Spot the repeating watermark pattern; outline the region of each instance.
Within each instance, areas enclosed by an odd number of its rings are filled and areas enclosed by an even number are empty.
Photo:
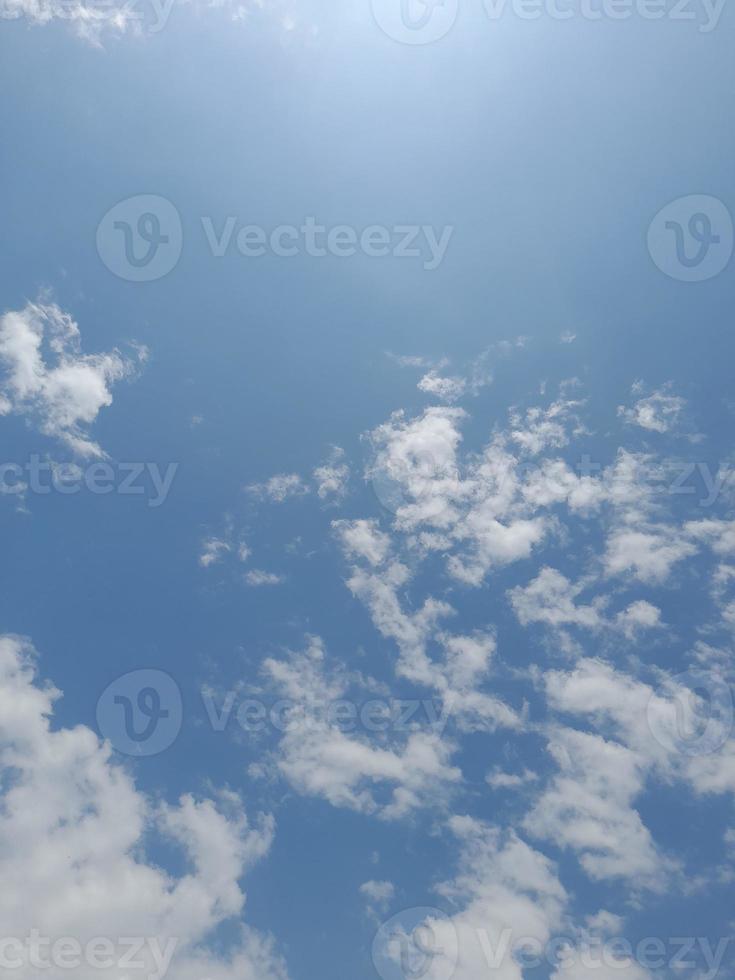
[[[681,673],[669,679],[666,683],[649,701],[647,711],[648,725],[653,736],[667,751],[693,757],[715,754],[722,748],[732,734],[735,715],[732,692],[728,683],[720,676],[714,673],[695,669]]]
[[[102,971],[119,971],[119,975],[138,975],[143,980],[162,980],[168,972],[178,942],[177,938],[145,937],[119,937],[97,936],[85,941],[73,936],[47,936],[37,929],[31,929],[26,936],[0,936],[0,971],[23,971],[24,975],[29,967],[35,970],[79,970],[83,968]]]
[[[496,971],[512,966],[523,971],[547,966],[559,970],[576,970],[580,975],[599,970],[604,977],[614,970],[629,971],[635,966],[647,971],[665,971],[671,975],[696,969],[699,980],[714,980],[718,975],[733,940],[731,936],[714,939],[707,937],[644,937],[634,941],[622,936],[605,937],[583,933],[575,935],[556,935],[543,939],[536,936],[516,935],[513,929],[502,925],[473,927],[464,923],[459,930],[454,921],[441,911],[433,908],[418,907],[401,911],[381,926],[373,941],[372,956],[376,971],[383,980],[451,980],[461,962],[463,951],[473,963],[485,963],[490,977]]]
[[[181,254],[183,243],[183,232],[180,216],[175,206],[165,198],[157,195],[143,194],[128,198],[116,204],[107,212],[98,225],[96,239],[98,253],[108,269],[121,279],[136,282],[147,282],[157,280],[171,272],[177,264]]]
[[[660,210],[649,226],[647,240],[649,253],[657,267],[670,278],[686,282],[701,282],[715,277],[726,268],[732,256],[734,239],[732,218],[725,204],[717,198],[704,195],[689,195],[672,201]]]
[[[377,24],[387,36],[400,43],[415,45],[429,44],[442,38],[450,31],[458,16],[459,0],[371,0],[372,13]]]
[[[202,701],[211,727],[215,732],[223,732],[234,722],[241,730],[250,734],[259,734],[271,730],[279,733],[312,731],[327,728],[336,729],[345,734],[361,731],[372,733],[410,733],[419,726],[439,735],[443,734],[451,713],[447,704],[429,699],[372,699],[362,702],[346,699],[300,702],[289,699],[282,699],[269,703],[253,698],[242,698],[238,692],[233,690],[218,698],[210,689],[201,690]]]
[[[268,255],[279,258],[290,258],[300,255],[316,258],[334,257],[342,259],[360,255],[370,258],[392,258],[419,261],[425,271],[437,270],[445,258],[454,230],[453,226],[436,227],[423,224],[368,225],[360,228],[347,224],[324,225],[313,216],[307,216],[295,224],[282,224],[269,228],[240,221],[237,216],[230,215],[221,220],[201,215],[199,222],[206,247],[214,259],[237,253],[245,259],[255,259]],[[175,268],[182,253],[183,233],[180,215],[171,202],[159,196],[147,194],[129,198],[115,205],[102,219],[97,230],[97,251],[104,264],[118,277],[133,282],[151,282],[162,278]]]
[[[157,508],[166,502],[179,467],[179,463],[170,463],[163,467],[157,463],[96,461],[85,466],[71,462],[59,463],[45,459],[38,455],[33,455],[24,463],[0,463],[0,495],[13,495],[24,497],[29,494],[45,496],[54,493],[66,496],[75,495],[83,491],[96,495],[113,495],[144,497],[149,508]]]
[[[120,676],[108,686],[98,700],[96,716],[100,732],[118,752],[126,755],[146,757],[162,753],[174,743],[181,729],[183,714],[183,703],[179,686],[169,674],[157,669],[142,669]]]

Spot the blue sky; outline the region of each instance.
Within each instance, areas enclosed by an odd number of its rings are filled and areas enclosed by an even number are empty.
[[[732,896],[735,873],[733,682],[735,547],[732,362],[733,246],[732,10],[715,3],[451,3],[387,0],[143,4],[0,1],[2,235],[0,250],[0,508],[5,572],[0,597],[0,961],[10,976],[203,980],[429,980],[728,977],[734,972]],[[80,950],[40,968],[26,941],[31,931]],[[102,965],[88,947],[100,936],[112,951]],[[139,956],[125,960],[125,938],[140,937]]]

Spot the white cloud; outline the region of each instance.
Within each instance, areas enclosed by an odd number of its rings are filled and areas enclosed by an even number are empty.
[[[170,939],[178,939],[168,975],[172,980],[193,980],[206,974],[216,980],[286,980],[285,968],[266,939],[242,926],[234,943],[222,947],[214,934],[221,923],[238,923],[246,900],[238,881],[251,866],[268,852],[273,835],[273,820],[264,816],[252,826],[235,794],[222,792],[217,801],[184,796],[175,804],[154,804],[137,789],[127,771],[112,762],[111,749],[84,725],[69,729],[52,727],[53,706],[60,693],[37,682],[34,652],[27,643],[14,637],[0,637],[0,836],[4,842],[0,855],[0,913],[4,937],[25,938],[33,928],[48,937],[71,937],[83,945],[98,936],[115,942],[126,937],[155,937],[164,949]],[[147,842],[154,833],[167,847],[179,850],[188,866],[186,873],[172,874],[146,857]],[[28,964],[18,971],[18,978],[60,980],[70,971],[61,969],[35,970]],[[120,970],[83,968],[73,972],[81,980],[118,975]],[[127,970],[129,977],[155,975],[151,957],[145,957],[145,968]]]
[[[455,971],[450,974],[446,955],[439,952],[427,974],[428,978],[453,976],[455,980],[485,980],[490,973],[499,980],[522,980],[523,968],[514,955],[516,945],[523,939],[535,939],[543,948],[562,923],[568,898],[551,861],[529,845],[513,832],[505,832],[469,817],[457,816],[451,819],[450,828],[460,843],[459,872],[455,878],[440,887],[439,892],[462,909],[449,919],[430,919],[435,949],[458,953]]]
[[[229,543],[224,540],[215,537],[211,537],[202,541],[201,552],[199,558],[199,563],[202,567],[207,568],[214,564],[219,563],[222,559],[231,549]]]
[[[276,503],[281,503],[294,496],[303,496],[309,492],[301,477],[294,473],[275,474],[263,483],[249,485],[246,489],[255,496],[261,499],[266,499]]]
[[[551,671],[544,676],[550,708],[588,718],[598,728],[608,729],[611,723],[619,743],[589,744],[594,751],[583,752],[579,744],[558,760],[562,769],[587,765],[589,774],[577,771],[572,778],[590,787],[607,772],[618,792],[606,794],[614,797],[618,815],[643,787],[646,777],[654,772],[667,780],[679,780],[690,784],[698,794],[735,792],[735,743],[732,739],[732,706],[726,682],[712,668],[711,657],[706,662],[711,673],[702,675],[712,687],[712,702],[706,733],[716,751],[691,754],[677,750],[683,731],[701,735],[701,708],[678,677],[658,670],[660,682],[657,690],[599,660],[588,658],[579,661],[571,672]],[[637,839],[637,849],[631,850],[620,868],[630,868],[629,860],[636,854],[642,866],[650,862],[653,853],[644,854],[644,837],[635,819],[629,815],[619,822],[621,834],[627,832]],[[614,836],[615,827],[608,828],[611,844],[618,848],[623,836]],[[621,789],[619,778],[627,771],[629,776],[627,791]],[[582,732],[569,736],[582,738]],[[612,757],[617,756],[617,762],[612,766]],[[607,755],[609,764],[602,762]]]
[[[420,355],[397,355],[391,352],[386,352],[386,356],[400,366],[410,368],[442,368],[448,365],[447,359],[443,358],[436,362],[430,358]]]
[[[430,407],[418,419],[406,420],[402,412],[394,413],[390,419],[368,435],[376,457],[366,471],[383,503],[395,510],[397,522],[408,530],[424,522],[438,528],[452,526],[459,517],[455,501],[463,492],[455,454],[461,439],[458,424],[466,416],[462,409]]]
[[[279,585],[285,583],[285,577],[281,575],[258,569],[254,569],[247,572],[245,576],[245,580],[248,585],[252,587],[273,586]]]
[[[536,455],[547,448],[559,448],[567,445],[570,437],[569,428],[576,434],[584,431],[574,410],[581,406],[583,402],[561,398],[546,408],[534,407],[530,408],[523,414],[513,409],[510,414],[510,439],[521,447],[521,449],[531,455]]]
[[[445,551],[448,574],[465,585],[480,586],[490,570],[529,557],[555,527],[553,518],[535,511],[562,502],[581,512],[595,510],[606,497],[600,481],[574,475],[562,461],[546,461],[548,472],[523,473],[519,456],[510,447],[516,441],[524,452],[536,454],[545,448],[567,444],[570,426],[575,433],[582,430],[574,410],[579,403],[561,398],[546,409],[529,409],[524,417],[512,412],[510,433],[497,433],[480,454],[458,456],[461,440],[460,426],[467,416],[463,409],[431,407],[417,418],[408,420],[399,412],[369,434],[375,456],[365,472],[382,503],[395,513],[394,530],[415,536],[414,545],[421,549]]]
[[[18,413],[27,416],[46,435],[60,440],[80,457],[101,457],[105,455],[100,446],[90,438],[86,430],[93,424],[102,409],[112,404],[112,386],[119,380],[133,376],[137,365],[145,359],[146,351],[141,348],[136,359],[125,358],[117,349],[105,354],[85,355],[80,352],[80,332],[77,324],[54,304],[29,303],[23,310],[6,312],[0,319],[0,366],[4,371],[0,378],[0,414]]]
[[[508,773],[496,768],[486,775],[486,782],[494,789],[517,789],[529,783],[535,783],[538,779],[538,775],[526,769],[519,773]]]
[[[534,580],[525,586],[517,586],[510,590],[508,595],[519,622],[524,626],[534,623],[541,623],[555,631],[571,626],[595,632],[607,630],[623,634],[628,640],[635,640],[643,631],[660,628],[660,610],[646,600],[637,600],[612,617],[605,614],[610,598],[603,595],[597,595],[587,604],[577,602],[578,596],[594,583],[590,580],[574,584],[557,570],[545,566]]]
[[[629,605],[626,609],[618,613],[615,619],[615,626],[629,639],[633,639],[643,631],[660,628],[661,624],[661,611],[654,605],[644,600],[637,600]]]
[[[420,379],[417,386],[423,392],[434,395],[441,400],[450,403],[458,401],[467,391],[467,383],[464,378],[457,376],[441,376],[436,370],[431,370]]]
[[[575,600],[583,589],[582,585],[573,585],[562,573],[546,566],[528,586],[518,586],[509,591],[509,597],[515,612],[522,625],[536,622],[540,622],[555,628],[566,625],[575,625],[592,630],[600,630],[605,622],[603,614],[605,599],[601,596],[593,599],[591,605],[576,604]]]
[[[48,24],[56,20],[68,22],[78,36],[97,45],[104,33],[140,35],[141,29],[139,18],[134,8],[128,5],[117,6],[112,3],[108,6],[76,0],[69,2],[65,0],[0,0],[0,18],[12,20],[23,18],[37,26]]]
[[[398,591],[409,581],[410,570],[399,562],[388,559],[382,566],[365,568],[355,564],[347,584],[354,595],[364,603],[376,628],[385,637],[395,641],[399,654],[395,669],[397,674],[418,684],[432,688],[441,696],[445,712],[450,712],[455,724],[464,731],[479,728],[492,730],[499,726],[517,728],[521,721],[515,711],[495,696],[481,689],[488,678],[491,660],[496,648],[495,637],[490,633],[479,631],[471,635],[453,635],[440,627],[441,620],[454,615],[453,607],[442,601],[427,596],[420,608],[413,612],[404,611]],[[348,539],[344,544],[347,555],[357,557],[354,543]],[[431,658],[427,650],[431,643],[442,653],[440,657]],[[368,563],[374,555],[368,552]]]
[[[534,836],[574,850],[587,874],[594,879],[626,879],[638,886],[661,892],[667,887],[667,874],[673,867],[659,854],[648,830],[633,807],[633,802],[643,789],[645,768],[636,753],[625,747],[596,735],[559,726],[552,730],[549,750],[560,769],[524,821],[524,828]]]
[[[630,409],[623,406],[618,406],[618,414],[626,423],[639,426],[647,430],[663,434],[676,428],[686,403],[682,397],[667,394],[667,386],[655,391],[650,396],[639,399]],[[642,386],[638,383],[633,386],[633,393],[638,393]]]
[[[359,891],[366,901],[368,912],[372,913],[379,912],[384,913],[389,907],[395,895],[395,887],[391,881],[385,881],[369,880],[360,885]]]
[[[339,447],[334,447],[328,460],[313,471],[313,478],[317,486],[317,496],[323,500],[333,500],[337,502],[342,501],[347,494],[350,472],[350,468],[344,460],[344,451]]]
[[[612,954],[613,950],[605,950],[607,961],[599,959],[599,955],[594,951],[592,957],[583,947],[579,949],[567,949],[565,961],[551,974],[551,980],[589,980],[590,974],[599,980],[649,980],[652,975],[630,957],[620,956],[616,958]],[[587,965],[591,960],[593,964],[592,968]]]
[[[686,532],[694,539],[707,543],[718,556],[730,556],[735,555],[735,521],[709,519],[696,521],[688,522],[685,526]]]
[[[345,553],[351,559],[360,558],[368,561],[373,566],[383,564],[389,555],[391,548],[391,541],[390,536],[379,529],[378,522],[374,520],[359,519],[352,521],[342,520],[333,522],[332,526],[339,536]]]
[[[607,574],[613,576],[631,574],[643,582],[657,584],[665,582],[676,564],[696,553],[696,547],[674,528],[660,526],[647,530],[619,528],[609,536],[603,561]]]
[[[158,33],[165,27],[173,6],[179,0],[157,0],[150,4],[130,4],[118,0],[108,3],[101,3],[94,0],[0,0],[0,19],[25,19],[35,27],[58,21],[68,23],[77,36],[96,46],[100,46],[107,37],[141,37],[145,32]],[[180,6],[191,7],[197,14],[215,11],[223,14],[233,23],[255,24],[255,22],[276,28],[283,41],[297,36],[303,39],[314,38],[320,31],[312,16],[297,19],[293,13],[292,0],[180,0]]]
[[[454,744],[434,731],[417,729],[409,732],[389,732],[384,743],[375,742],[366,734],[346,732],[325,712],[314,711],[316,706],[343,700],[347,692],[347,678],[326,668],[323,644],[318,638],[312,638],[305,652],[291,654],[286,660],[267,659],[262,666],[283,697],[308,710],[294,713],[276,751],[277,767],[294,789],[305,795],[323,797],[334,806],[348,808],[389,820],[405,817],[417,808],[429,804],[439,806],[453,784],[460,780],[461,772],[450,764]]]
[[[241,536],[237,534],[233,517],[229,514],[224,517],[224,528],[220,533],[208,535],[202,540],[199,561],[200,567],[207,568],[220,563],[230,554],[234,554],[239,562],[246,562],[251,554],[251,550]]]

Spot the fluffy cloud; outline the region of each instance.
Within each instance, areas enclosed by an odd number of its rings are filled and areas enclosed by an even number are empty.
[[[281,584],[285,581],[285,577],[281,575],[258,569],[254,569],[247,572],[245,576],[246,584],[252,587],[273,586]]]
[[[316,485],[318,497],[323,500],[332,500],[339,503],[347,494],[350,473],[350,469],[345,460],[344,450],[339,447],[334,447],[327,461],[314,469],[313,476]]]
[[[661,778],[689,784],[698,794],[735,792],[735,743],[732,738],[733,705],[729,685],[713,671],[694,673],[709,688],[707,705],[679,678],[660,671],[657,689],[597,659],[588,658],[580,660],[572,671],[547,671],[544,681],[550,708],[587,719],[597,728],[614,734],[615,741],[565,729],[554,730],[550,748],[560,768],[560,776],[539,802],[533,821],[534,830],[579,849],[588,869],[594,876],[629,874],[655,890],[675,866],[657,852],[632,805],[648,777],[655,773]],[[574,816],[590,835],[587,841],[574,831]],[[593,828],[605,830],[597,839],[598,851],[591,849]]]
[[[395,413],[388,422],[369,433],[375,456],[366,473],[383,505],[395,513],[395,529],[407,533],[419,532],[416,541],[420,547],[449,552],[446,561],[450,575],[468,585],[479,586],[489,570],[528,557],[549,532],[551,525],[547,518],[533,515],[534,508],[522,498],[519,459],[510,452],[503,436],[494,438],[480,456],[460,460],[458,454],[461,439],[460,426],[466,416],[463,410],[454,408],[429,408],[417,419],[407,420],[402,413]],[[516,433],[520,438],[524,431],[519,423]]]
[[[656,891],[666,889],[666,874],[672,867],[658,852],[647,829],[632,804],[644,786],[645,768],[636,754],[626,747],[593,734],[557,726],[553,731],[549,749],[559,768],[559,773],[548,786],[524,821],[524,828],[534,836],[574,850],[586,872],[594,879],[622,878]]]
[[[0,0],[0,19],[16,19],[23,18],[32,24],[38,26],[47,24],[56,20],[68,22],[78,36],[98,45],[103,34],[139,34],[141,29],[139,16],[131,5],[97,4],[74,0]]]
[[[571,626],[594,632],[609,631],[622,634],[629,640],[635,640],[642,632],[661,627],[661,614],[659,609],[645,600],[637,600],[610,618],[606,612],[610,597],[598,594],[587,604],[577,602],[577,598],[585,589],[597,584],[593,579],[574,584],[557,570],[546,567],[528,585],[515,587],[509,591],[508,595],[519,622],[525,626],[534,623],[540,623],[557,632]]]
[[[462,374],[449,375],[441,373],[450,363],[445,357],[435,362],[429,358],[418,356],[399,356],[389,353],[388,356],[401,367],[426,369],[426,373],[420,379],[417,386],[420,391],[448,404],[452,404],[467,396],[476,396],[482,388],[492,383],[493,377],[488,367],[488,361],[492,352],[499,352],[500,348],[490,347],[468,364]]]
[[[429,920],[437,953],[426,975],[430,978],[444,978],[451,975],[457,980],[484,980],[490,973],[502,980],[523,980],[523,967],[514,955],[520,941],[534,939],[543,949],[561,924],[568,899],[551,861],[511,831],[503,831],[465,816],[451,818],[450,827],[459,844],[459,871],[455,878],[440,887],[439,892],[462,909],[450,918]],[[448,968],[456,963],[452,973]]]
[[[255,497],[277,503],[282,503],[291,497],[302,496],[310,492],[300,476],[295,473],[284,473],[274,475],[264,482],[249,485],[246,489]]]
[[[447,603],[428,596],[416,611],[405,610],[399,593],[410,579],[410,569],[391,557],[385,538],[373,523],[357,521],[337,523],[346,555],[357,562],[352,568],[347,584],[355,596],[363,602],[379,632],[396,643],[399,654],[395,669],[397,674],[417,684],[434,689],[460,729],[519,727],[521,720],[512,708],[482,688],[489,676],[491,660],[496,648],[495,637],[490,633],[480,631],[470,635],[453,635],[441,626],[442,621],[452,616],[455,610]],[[430,655],[429,646],[435,647],[435,656]]]
[[[571,624],[593,630],[600,629],[604,623],[602,610],[605,604],[604,597],[597,597],[588,605],[578,604],[574,601],[583,589],[582,585],[574,585],[562,574],[553,568],[545,567],[529,585],[516,587],[509,592],[509,597],[519,621],[524,625],[534,622],[540,622],[555,628]]]
[[[523,451],[531,455],[536,455],[547,448],[560,448],[568,444],[570,425],[575,435],[584,431],[574,410],[582,405],[582,402],[561,398],[546,408],[534,407],[527,409],[525,415],[513,409],[510,414],[510,439],[520,446]]]
[[[631,574],[643,582],[659,584],[667,580],[676,564],[696,553],[696,547],[674,528],[661,526],[647,530],[619,528],[609,536],[604,561],[606,572],[612,576]]]
[[[112,387],[116,382],[134,375],[136,367],[145,358],[146,352],[141,348],[136,359],[124,358],[118,350],[105,354],[85,355],[80,352],[80,331],[73,319],[54,304],[29,303],[23,310],[6,312],[0,319],[0,414],[18,413],[26,416],[46,435],[60,440],[81,457],[103,457],[103,450],[85,432],[94,422],[102,409],[112,404]]]
[[[655,391],[647,397],[641,398],[630,408],[623,406],[618,406],[618,415],[629,424],[638,426],[647,430],[663,434],[676,428],[686,403],[683,398],[669,394],[667,387]],[[633,387],[633,394],[641,393],[642,386],[639,381]]]
[[[280,695],[292,703],[294,710],[275,753],[276,763],[281,773],[297,791],[305,795],[322,797],[337,807],[345,807],[391,820],[404,817],[427,802],[436,807],[460,778],[460,771],[450,764],[454,744],[436,731],[417,728],[404,733],[388,731],[382,741],[368,733],[347,732],[321,707],[345,700],[349,684],[345,675],[327,669],[323,644],[313,637],[305,651],[292,653],[288,659],[267,659],[262,667]]]
[[[360,893],[365,899],[369,913],[384,912],[389,906],[395,895],[395,887],[391,881],[382,881],[370,880],[363,883],[359,889]]]
[[[389,555],[391,548],[391,541],[390,536],[379,529],[378,522],[374,520],[359,519],[352,521],[341,520],[333,522],[332,527],[339,534],[345,554],[351,559],[365,559],[371,566],[382,565]]]
[[[215,980],[286,980],[286,970],[267,939],[240,925],[238,939],[224,951],[214,932],[222,922],[238,923],[246,900],[238,879],[269,850],[273,834],[273,820],[264,816],[252,826],[236,796],[223,792],[217,801],[184,796],[175,804],[154,804],[137,790],[130,775],[111,760],[111,749],[84,725],[69,730],[52,727],[53,704],[60,692],[37,681],[34,650],[16,637],[0,636],[0,872],[3,882],[0,905],[4,937],[15,937],[22,943],[33,928],[46,938],[68,937],[83,946],[99,936],[111,941],[121,958],[123,937],[145,937],[151,941],[140,954],[145,964],[125,970],[132,977],[157,975],[151,944],[154,939],[159,949],[174,949],[168,976],[173,980],[191,980],[209,975]],[[181,852],[189,870],[174,876],[146,857],[146,846],[152,835]],[[36,969],[28,962],[16,972],[24,980],[42,976],[61,979],[69,969]],[[118,976],[120,968],[96,969],[93,965],[75,970],[75,976],[87,980],[101,975]]]
[[[251,551],[241,535],[237,533],[233,517],[229,514],[224,517],[224,527],[216,534],[210,534],[203,539],[200,546],[199,563],[201,567],[206,568],[222,563],[228,555],[233,554],[239,562],[246,562],[251,555]]]
[[[661,624],[661,611],[654,605],[644,600],[636,600],[625,609],[618,613],[615,619],[615,626],[629,639],[633,639],[644,631],[659,628]]]
[[[467,391],[467,383],[464,378],[457,376],[441,376],[436,370],[431,370],[419,380],[417,387],[423,392],[434,395],[441,400],[450,403],[458,401]]]

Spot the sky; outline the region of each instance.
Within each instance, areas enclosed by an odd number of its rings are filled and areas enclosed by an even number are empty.
[[[735,976],[733,889],[735,881],[735,481],[733,363],[734,238],[733,11],[724,0],[226,0],[0,0],[0,162],[3,236],[0,240],[0,878],[0,970],[19,980],[487,980],[713,980]]]

